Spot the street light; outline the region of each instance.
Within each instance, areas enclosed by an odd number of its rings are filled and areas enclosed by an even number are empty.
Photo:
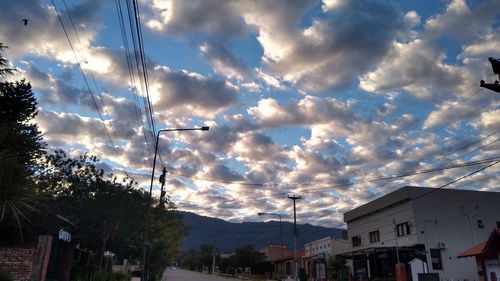
[[[260,216],[268,215],[277,216],[279,217],[280,225],[279,223],[280,229],[280,241],[281,245],[282,259],[284,258],[284,247],[283,240],[282,223],[282,218],[281,214],[276,213],[272,213],[260,212],[257,214]]]
[[[206,126],[196,128],[176,128],[162,129],[157,132],[155,142],[153,165],[151,174],[151,178],[149,194],[149,203],[152,204],[152,192],[156,163],[158,148],[159,139],[160,133],[164,132],[179,131],[193,131],[197,130],[204,131],[208,131],[210,127]],[[147,231],[145,237],[143,257],[142,281],[146,281],[149,280],[149,250],[149,234],[151,226],[150,220],[149,209],[148,207],[148,220]]]
[[[298,281],[298,268],[297,249],[297,239],[298,233],[296,221],[296,200],[300,200],[302,196],[298,195],[291,194],[287,196],[289,199],[293,200],[294,221],[294,281]]]

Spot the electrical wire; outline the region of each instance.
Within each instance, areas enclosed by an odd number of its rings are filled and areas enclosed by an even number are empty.
[[[89,94],[93,102],[94,107],[95,107],[101,121],[101,123],[105,131],[115,153],[117,157],[120,157],[113,140],[106,125],[105,124],[104,119],[97,103],[94,95],[91,89],[85,74],[82,68],[73,45],[69,37],[68,33],[57,8],[53,0],[51,0],[52,3],[60,23],[68,42],[73,53],[78,67],[83,78]],[[124,167],[118,161],[118,163],[122,168],[125,175],[134,181],[137,181],[133,177],[129,175]]]

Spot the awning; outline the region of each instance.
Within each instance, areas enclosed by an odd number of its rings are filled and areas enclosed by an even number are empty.
[[[468,249],[461,253],[456,256],[459,258],[471,257],[474,256],[481,255],[483,252],[487,242],[487,239],[479,244],[473,247]]]
[[[462,252],[457,255],[458,258],[462,258],[476,256],[492,256],[498,254],[500,246],[500,229],[495,229],[491,234],[488,239]]]

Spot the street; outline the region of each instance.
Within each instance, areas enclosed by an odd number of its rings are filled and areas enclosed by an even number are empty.
[[[205,274],[206,273],[202,273],[179,269],[175,270],[167,269],[166,274],[166,280],[165,278],[165,274],[163,280],[174,281],[220,281],[241,280],[239,279],[229,278]]]

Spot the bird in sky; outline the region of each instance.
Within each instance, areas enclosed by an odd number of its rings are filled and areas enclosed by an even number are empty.
[[[20,21],[24,22],[24,26],[27,26],[29,19],[23,19]]]

